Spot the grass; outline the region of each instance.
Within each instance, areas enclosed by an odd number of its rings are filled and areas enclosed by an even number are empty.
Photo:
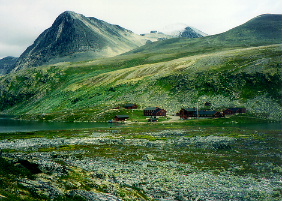
[[[266,95],[270,99],[279,103],[280,89],[281,80],[279,76],[281,62],[277,59],[281,53],[279,46],[267,46],[269,47],[249,48],[222,52],[177,59],[169,62],[160,62],[143,65],[140,59],[126,60],[131,57],[126,55],[109,60],[110,65],[101,60],[91,63],[76,63],[65,66],[42,67],[34,69],[28,69],[2,79],[4,90],[1,99],[5,108],[13,107],[5,112],[10,113],[15,112],[25,114],[25,118],[30,118],[60,121],[102,121],[112,119],[110,109],[127,102],[135,103],[143,107],[158,105],[176,113],[185,102],[192,103],[202,96],[212,97],[223,95],[229,102],[221,101],[221,107],[239,101],[242,106],[259,95]],[[138,121],[142,120],[133,113],[133,119]],[[19,83],[12,81],[16,79],[24,80]],[[114,63],[114,59],[122,61]],[[7,86],[11,81],[14,85]],[[260,66],[256,70],[253,66]],[[139,61],[141,65],[136,66]],[[5,101],[13,99],[13,101]]]
[[[34,69],[28,69],[1,79],[2,84],[2,107],[9,108],[14,108],[5,112],[17,111],[19,113],[39,114],[48,113],[51,118],[53,113],[61,113],[67,111],[73,111],[78,112],[82,110],[90,112],[90,108],[96,110],[102,110],[111,106],[125,102],[131,102],[146,106],[153,103],[154,99],[161,105],[167,105],[167,101],[184,93],[187,94],[195,93],[199,96],[204,95],[210,96],[221,95],[225,96],[231,99],[239,100],[242,104],[248,100],[260,95],[268,94],[266,95],[278,103],[281,95],[280,89],[281,81],[280,77],[281,65],[279,58],[281,54],[281,50],[279,46],[264,46],[266,47],[249,48],[233,50],[187,57],[182,58],[167,62],[154,61],[149,65],[145,65],[141,62],[142,58],[131,60],[129,56],[121,56],[121,62],[113,63],[114,59],[108,62],[112,64],[103,63],[91,64],[82,62],[63,66],[42,67]],[[168,94],[166,98],[158,98],[157,94],[151,94],[151,92],[156,92],[160,94]],[[181,105],[183,101],[179,97],[172,105]],[[78,114],[78,117],[69,117],[71,121],[79,119],[82,114]],[[197,98],[192,96],[191,101]],[[19,82],[13,82],[16,80],[22,80]],[[119,60],[119,56],[115,59]],[[129,61],[125,59],[129,57]]]

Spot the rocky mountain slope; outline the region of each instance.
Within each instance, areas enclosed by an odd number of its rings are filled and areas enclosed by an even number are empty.
[[[35,40],[34,44],[27,48],[27,49],[20,57],[16,64],[15,69],[16,70],[27,67],[33,67],[42,65],[68,61],[82,61],[92,59],[99,57],[105,57],[114,56],[128,51],[144,44],[147,40],[136,34],[117,25],[113,25],[93,17],[86,17],[71,11],[67,11],[58,16],[58,17],[50,28],[46,30]]]
[[[185,29],[181,31],[179,35],[180,37],[191,38],[198,38],[207,36],[207,34],[195,28],[191,27],[187,26],[189,27],[185,27]]]
[[[0,59],[0,75],[4,75],[8,73],[13,69],[16,62],[18,58],[17,57],[13,57],[10,56],[6,57],[2,59]]]
[[[281,74],[281,21],[281,15],[263,15],[225,33],[214,36],[192,39],[170,39],[149,44],[123,55],[105,59],[97,59],[92,61],[76,63],[68,63],[42,67],[23,69],[17,72],[4,76],[0,81],[0,109],[6,113],[27,114],[43,118],[51,120],[78,121],[98,121],[104,118],[113,108],[126,103],[137,103],[141,108],[151,106],[158,106],[166,109],[169,113],[174,114],[179,111],[181,107],[194,107],[199,103],[206,101],[211,102],[214,109],[219,110],[228,107],[246,107],[251,114],[265,118],[280,120],[282,115],[281,102],[281,87],[282,83]],[[260,27],[268,27],[267,31]],[[243,33],[240,37],[237,33]]]

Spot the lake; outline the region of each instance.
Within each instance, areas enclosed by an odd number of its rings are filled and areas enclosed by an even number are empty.
[[[123,125],[121,124],[91,122],[54,122],[34,121],[18,120],[12,119],[12,116],[4,115],[0,115],[0,133],[22,132],[40,131],[43,130],[57,130],[78,129],[88,128],[105,127],[119,127]]]
[[[75,129],[94,128],[101,127],[105,128],[116,127],[124,126],[124,124],[109,123],[104,122],[54,122],[36,121],[18,120],[12,119],[12,116],[4,115],[0,115],[0,133],[23,132],[28,132],[46,130],[62,130]],[[243,129],[249,128],[247,129],[264,130],[282,130],[282,128],[281,123],[265,123],[263,124],[232,124],[234,125],[227,124],[221,125],[224,127],[239,127]],[[208,126],[200,125],[203,127],[207,127]]]

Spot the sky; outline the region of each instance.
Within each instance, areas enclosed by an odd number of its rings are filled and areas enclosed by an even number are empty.
[[[46,29],[50,27],[58,15],[65,11],[73,11],[84,15],[87,17],[95,17],[112,24],[117,24],[138,34],[150,32],[152,30],[160,30],[167,26],[175,24],[185,24],[196,28],[210,35],[221,33],[240,25],[261,14],[282,14],[282,0],[0,0],[0,59],[7,56],[13,56],[18,57],[28,46],[32,45],[36,38]]]

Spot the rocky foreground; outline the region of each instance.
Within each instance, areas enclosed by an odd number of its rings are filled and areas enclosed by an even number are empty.
[[[0,141],[0,147],[3,151],[1,160],[16,170],[28,170],[31,175],[17,177],[9,186],[3,185],[2,190],[12,191],[22,200],[46,200],[138,200],[179,200],[183,201],[194,200],[281,200],[281,180],[282,168],[276,158],[281,158],[281,151],[274,143],[272,148],[267,146],[271,140],[275,140],[272,136],[266,139],[264,134],[256,131],[244,131],[249,134],[241,137],[232,135],[228,136],[221,134],[227,132],[223,129],[214,135],[206,135],[207,129],[200,129],[187,131],[181,130],[173,131],[169,130],[165,131],[126,135],[118,131],[104,132],[85,132],[79,136],[52,138],[5,139]],[[2,195],[2,199],[11,200],[8,194]],[[16,189],[11,190],[11,186]]]

